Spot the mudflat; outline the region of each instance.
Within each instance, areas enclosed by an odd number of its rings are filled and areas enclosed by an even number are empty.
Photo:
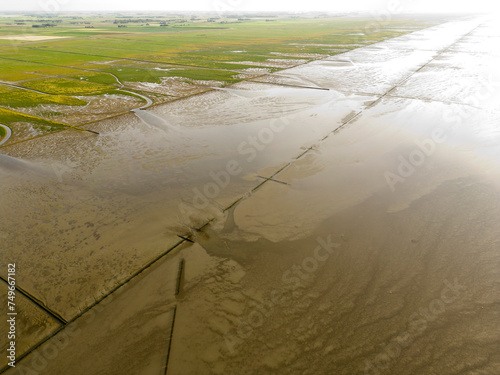
[[[2,148],[1,241],[10,251],[1,264],[16,260],[27,304],[36,314],[23,309],[23,349],[35,348],[18,365],[45,374],[369,374],[496,374],[500,371],[498,303],[500,209],[499,77],[495,68],[500,55],[491,47],[500,37],[494,20],[476,17],[442,24],[280,72],[92,124],[99,135],[69,130]],[[34,307],[28,297],[44,303]],[[55,329],[58,333],[37,346]]]

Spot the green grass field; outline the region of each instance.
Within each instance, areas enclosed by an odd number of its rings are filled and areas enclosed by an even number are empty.
[[[2,106],[11,108],[22,107],[34,107],[41,104],[56,104],[72,106],[77,106],[86,105],[85,101],[66,95],[48,95],[4,86],[0,86],[0,94]]]
[[[34,128],[42,131],[46,133],[63,129],[68,128],[68,126],[52,121],[42,119],[3,108],[0,108],[0,118],[2,123],[9,126],[14,132],[15,126],[12,124],[21,123],[27,123],[32,124]]]
[[[13,129],[15,134],[14,112],[22,116],[22,109],[53,104],[69,106],[81,106],[87,103],[81,96],[106,94],[122,87],[132,91],[134,83],[143,82],[161,84],[163,78],[173,77],[196,86],[198,81],[216,81],[223,85],[239,82],[246,69],[258,67],[273,72],[289,66],[273,67],[272,59],[288,60],[299,59],[309,61],[407,33],[416,29],[431,26],[426,20],[395,19],[380,25],[377,29],[369,33],[363,32],[374,20],[359,18],[320,18],[274,17],[267,20],[263,18],[230,18],[208,19],[156,14],[152,15],[142,14],[133,16],[116,14],[52,16],[48,21],[31,14],[8,17],[0,16],[0,119],[0,123],[14,124]],[[38,118],[47,127],[59,130],[59,125],[47,124],[47,119]],[[49,27],[31,27],[45,23],[54,24]],[[36,118],[32,116],[22,121],[36,122]]]

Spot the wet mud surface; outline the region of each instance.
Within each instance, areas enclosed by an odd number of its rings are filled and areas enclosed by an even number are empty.
[[[494,21],[479,18],[451,22],[267,76],[129,114],[90,125],[99,135],[70,130],[3,148],[0,158],[1,192],[0,238],[2,242],[1,277],[5,277],[6,263],[17,262],[18,284],[40,305],[18,301],[23,318],[19,354],[62,326],[49,312],[58,313],[67,326],[20,361],[18,366],[45,374],[407,374],[498,374],[500,370],[499,340],[500,314],[498,235],[500,231],[499,77],[495,70],[499,56],[491,46],[500,36]]]

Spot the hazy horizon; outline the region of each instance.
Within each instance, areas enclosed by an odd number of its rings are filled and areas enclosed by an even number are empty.
[[[181,2],[165,2],[161,0],[144,0],[140,2],[133,0],[123,0],[118,4],[110,0],[19,0],[21,1],[0,4],[0,12],[73,12],[78,11],[87,12],[91,11],[108,12],[132,11],[151,12],[161,11],[184,12],[294,12],[298,13],[311,12],[376,12],[382,14],[413,13],[474,13],[495,12],[496,6],[489,1],[480,0],[473,3],[464,1],[460,2],[447,0],[439,1],[425,0],[421,1],[409,0],[385,0],[381,1],[359,0],[353,0],[347,3],[328,3],[324,1],[312,0],[306,2],[302,1],[277,1],[271,2],[263,0],[189,0]]]

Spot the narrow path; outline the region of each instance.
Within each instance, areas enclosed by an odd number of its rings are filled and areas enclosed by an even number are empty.
[[[0,146],[7,142],[10,138],[12,134],[12,133],[11,129],[7,126],[2,124],[0,124],[0,127],[4,128],[6,132],[6,134],[0,141]]]
[[[142,98],[142,99],[146,100],[146,105],[142,106],[136,109],[145,109],[153,105],[153,101],[148,97],[138,93],[121,89],[126,86],[121,82],[118,76],[114,74],[109,72],[96,70],[92,69],[87,69],[77,68],[52,64],[34,62],[38,64],[57,67],[73,69],[83,71],[87,71],[105,74],[112,76],[121,87],[118,90],[126,92]],[[49,93],[48,93],[28,88],[4,82],[0,82],[1,85],[3,85],[34,92],[47,95],[54,95]],[[0,59],[4,59],[25,62],[29,62],[26,60],[16,59],[0,57]]]
[[[110,75],[114,77],[119,85],[123,87],[126,86],[120,81],[119,77],[112,73],[108,72],[103,72]],[[103,71],[94,70],[93,71],[97,72],[101,72]]]
[[[146,100],[147,103],[146,104],[142,106],[131,110],[133,112],[137,110],[142,110],[148,108],[153,105],[153,100],[148,97],[138,93],[126,90],[120,89],[118,90],[125,92],[126,92],[131,94],[142,98],[142,99]]]
[[[38,93],[46,95],[54,95],[52,94],[40,91],[33,89],[28,88],[21,86],[16,85],[3,82],[0,82],[1,85],[9,86],[12,87],[24,90]]]

